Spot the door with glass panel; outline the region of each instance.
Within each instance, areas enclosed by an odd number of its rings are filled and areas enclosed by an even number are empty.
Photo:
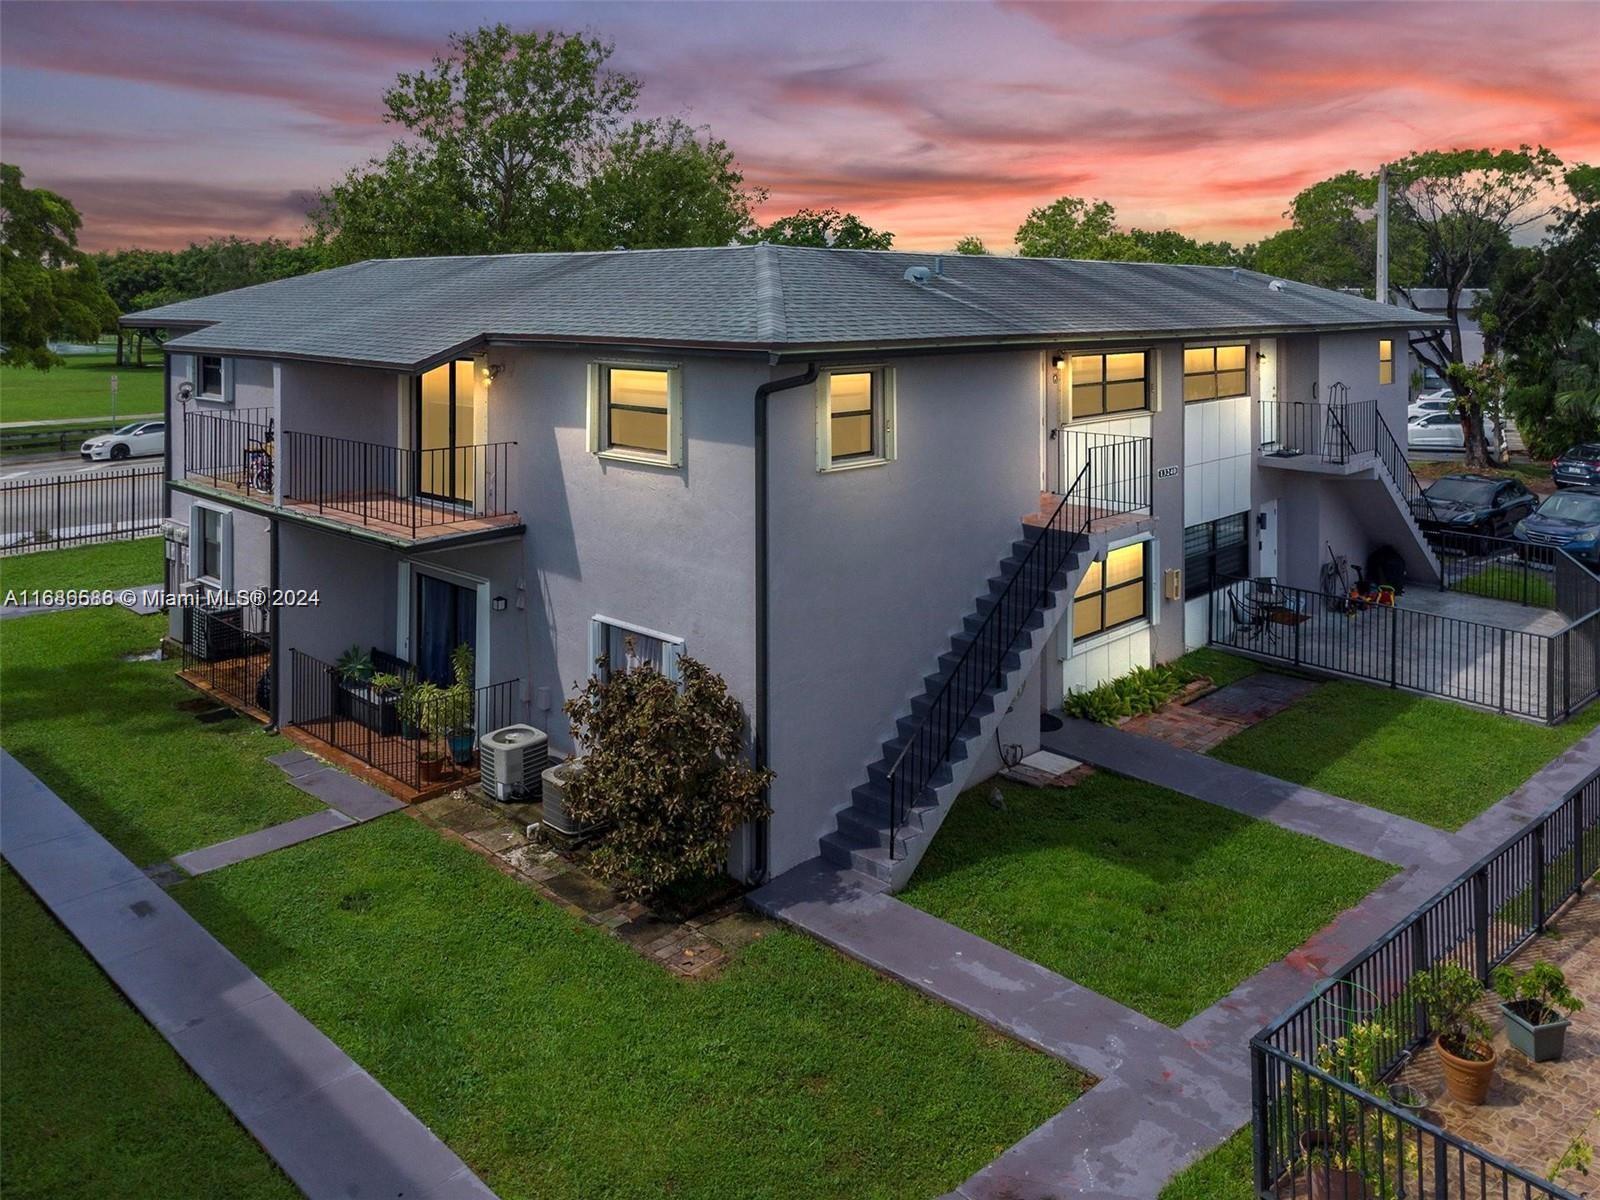
[[[421,376],[416,387],[414,444],[418,451],[417,491],[421,496],[446,502],[471,503],[479,493],[479,463],[474,445],[476,418],[473,361],[457,360],[434,368]]]

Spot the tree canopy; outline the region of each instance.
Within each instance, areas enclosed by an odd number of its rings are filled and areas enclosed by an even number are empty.
[[[98,253],[92,257],[109,294],[121,311],[131,312],[302,274],[318,269],[322,264],[318,250],[273,238],[255,241],[229,236],[191,245],[180,251],[129,249]]]
[[[0,362],[46,369],[62,360],[47,344],[54,339],[67,338],[91,342],[104,330],[114,326],[118,310],[100,281],[94,262],[76,247],[82,217],[71,202],[51,190],[25,187],[23,171],[13,164],[0,164],[0,338],[5,343]]]
[[[954,253],[961,255],[978,256],[988,254],[988,250],[980,237],[969,235],[959,239],[954,246]]]
[[[312,238],[330,264],[401,255],[492,253],[726,243],[751,229],[751,210],[765,194],[746,185],[727,144],[676,119],[636,119],[640,82],[606,67],[614,48],[600,38],[556,32],[517,32],[498,24],[450,36],[449,51],[416,73],[402,73],[384,95],[385,118],[407,132],[383,157],[353,169],[321,194],[310,216]]]
[[[1122,229],[1117,223],[1115,208],[1107,201],[1064,195],[1049,205],[1033,209],[1016,232],[1016,243],[1023,256],[1098,260],[1178,263],[1227,266],[1244,264],[1250,250],[1241,251],[1227,242],[1201,242],[1173,230]]]
[[[854,214],[831,208],[817,210],[802,208],[790,216],[780,218],[752,233],[750,240],[789,245],[854,249],[883,250],[892,249],[894,233],[873,229]]]

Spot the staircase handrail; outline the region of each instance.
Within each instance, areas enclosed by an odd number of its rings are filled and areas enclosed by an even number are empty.
[[[1053,579],[1091,525],[1096,510],[1083,499],[1089,492],[1090,464],[1086,462],[1056,508],[1034,535],[1026,552],[1010,573],[987,614],[886,773],[889,801],[889,858],[896,858],[895,834],[914,801],[943,762],[981,698],[993,684],[1028,620],[1043,604]],[[1025,577],[1038,583],[1032,597],[1027,596]],[[1068,510],[1081,503],[1081,515],[1074,518]],[[1072,536],[1052,539],[1052,533]],[[984,654],[981,664],[975,657]]]
[[[1377,457],[1400,492],[1408,514],[1415,519],[1414,504],[1420,499],[1430,520],[1436,516],[1433,506],[1398,442],[1380,411],[1377,415],[1379,433],[1377,449]]]

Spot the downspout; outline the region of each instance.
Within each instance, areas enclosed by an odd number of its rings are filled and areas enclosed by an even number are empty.
[[[279,522],[276,517],[269,517],[269,659],[268,668],[270,675],[269,703],[271,707],[267,732],[277,734],[281,725],[280,714],[283,706],[284,676],[281,667],[281,636],[280,621],[281,609],[277,601],[280,594],[280,563]]]
[[[756,570],[756,713],[753,752],[754,764],[758,769],[766,766],[769,740],[768,701],[769,677],[769,602],[768,453],[768,401],[772,393],[810,385],[819,377],[818,365],[812,361],[802,374],[762,383],[754,393]],[[766,880],[769,864],[770,817],[763,817],[753,825],[752,861],[746,881],[757,885]]]
[[[172,451],[174,423],[171,408],[173,401],[171,355],[163,349],[163,419],[166,423],[166,432],[163,441],[162,513],[164,522],[172,517],[172,505],[170,484],[172,480]],[[171,544],[167,540],[167,529],[162,529],[163,545],[163,615],[169,612],[164,596],[176,590],[173,574],[173,562],[166,554]],[[171,636],[170,618],[165,629],[165,636]]]

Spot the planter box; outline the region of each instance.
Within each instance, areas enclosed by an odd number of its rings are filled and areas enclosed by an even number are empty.
[[[375,694],[368,684],[351,683],[335,678],[334,685],[334,698],[335,714],[346,717],[381,735],[394,736],[401,733],[397,704],[399,696]]]
[[[1563,1054],[1565,1035],[1571,1020],[1562,1018],[1549,1023],[1536,1025],[1509,1004],[1500,1004],[1510,1045],[1534,1062],[1558,1061]]]

